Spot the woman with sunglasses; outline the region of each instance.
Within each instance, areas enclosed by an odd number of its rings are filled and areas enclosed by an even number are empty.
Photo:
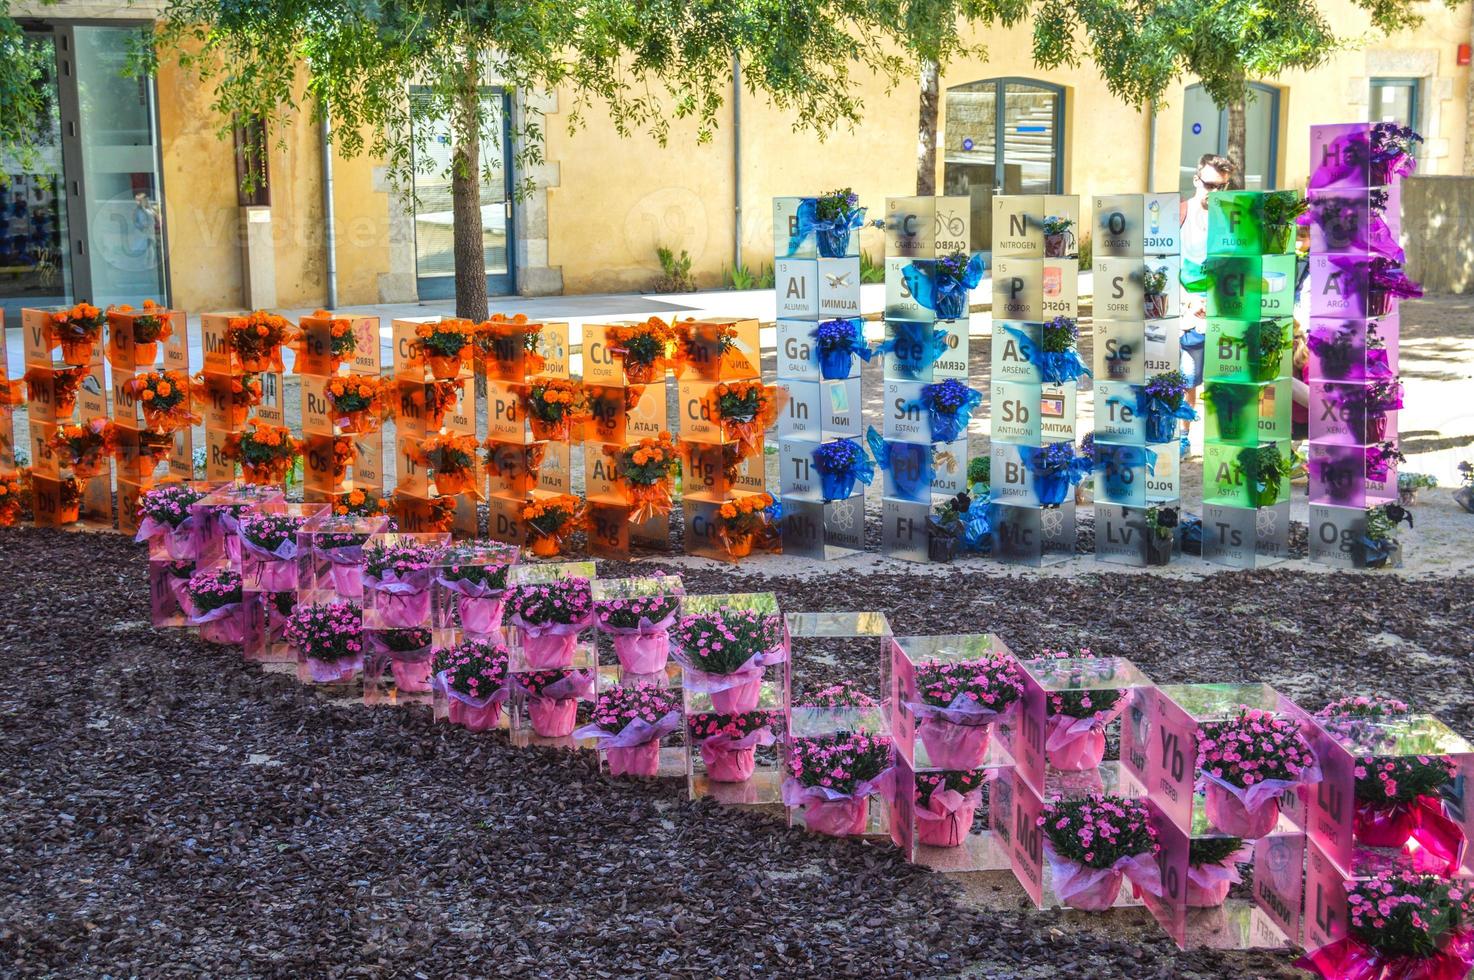
[[[1236,167],[1228,158],[1212,153],[1201,156],[1194,177],[1194,194],[1181,202],[1179,213],[1181,228],[1181,283],[1185,291],[1183,295],[1180,369],[1191,386],[1187,393],[1188,404],[1197,407],[1197,386],[1202,382],[1204,362],[1205,324],[1205,296],[1208,285],[1204,272],[1208,232],[1208,194],[1229,189],[1233,183]],[[1190,422],[1183,422],[1184,437],[1190,430]]]

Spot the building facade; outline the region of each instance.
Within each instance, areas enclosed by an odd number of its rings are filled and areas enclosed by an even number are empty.
[[[339,306],[440,299],[452,296],[449,187],[441,177],[418,178],[412,197],[391,186],[375,160],[324,153],[321,129],[304,114],[287,133],[269,133],[259,160],[237,152],[241,140],[211,107],[212,88],[167,62],[156,79],[127,78],[122,72],[129,42],[152,23],[148,6],[67,0],[11,10],[56,66],[49,84],[55,110],[37,124],[40,150],[30,167],[0,160],[9,181],[0,194],[0,302],[6,309],[87,299],[101,304],[160,299],[193,311],[251,306],[308,307],[325,304],[331,272]],[[713,140],[698,146],[694,127],[675,124],[665,148],[646,136],[620,138],[608,122],[592,118],[571,134],[560,94],[530,96],[487,85],[487,104],[505,120],[532,110],[543,112],[544,162],[529,173],[516,170],[510,125],[501,146],[484,148],[494,166],[483,191],[489,291],[495,295],[647,290],[658,273],[657,246],[688,253],[698,285],[721,286],[735,262],[757,270],[772,261],[770,198],[850,186],[872,204],[915,190],[917,88],[862,80],[863,122],[819,135],[750,95],[728,102]],[[1153,111],[1139,111],[1112,98],[1089,65],[1046,75],[1032,68],[1028,28],[986,33],[989,60],[964,60],[944,67],[938,154],[938,192],[986,197],[995,193],[1099,194],[1188,189],[1197,157],[1226,148],[1226,119],[1196,85],[1176,86]],[[1307,130],[1312,123],[1391,119],[1425,134],[1420,173],[1463,174],[1469,69],[1459,47],[1470,38],[1470,8],[1428,5],[1425,25],[1337,55],[1320,69],[1255,82],[1248,110],[1247,187],[1303,187],[1309,170]],[[1343,0],[1331,0],[1326,14],[1345,37],[1368,31],[1365,16]],[[430,133],[432,166],[450,153],[449,129]],[[243,167],[263,178],[249,194],[240,189]],[[866,232],[865,246],[880,256],[879,232]],[[987,247],[986,226],[973,228],[975,248]],[[519,198],[511,189],[530,177],[533,191]]]

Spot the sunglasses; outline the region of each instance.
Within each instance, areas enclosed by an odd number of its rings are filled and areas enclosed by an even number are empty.
[[[1205,180],[1200,176],[1195,175],[1195,181],[1209,191],[1218,191],[1222,190],[1228,186],[1228,181],[1216,182],[1212,182]]]

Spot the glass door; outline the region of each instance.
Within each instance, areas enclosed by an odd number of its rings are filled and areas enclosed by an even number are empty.
[[[1277,89],[1258,83],[1250,83],[1246,103],[1245,160],[1244,189],[1252,191],[1270,190],[1277,186],[1278,135],[1280,94]],[[1185,89],[1183,101],[1183,124],[1180,163],[1180,191],[1185,197],[1194,194],[1193,178],[1198,169],[1198,162],[1204,154],[1227,155],[1228,133],[1227,110],[1216,106],[1201,85],[1195,84]]]
[[[23,307],[63,305],[72,301],[71,268],[62,158],[59,97],[56,73],[56,41],[47,34],[29,33],[24,36],[46,70],[39,83],[43,106],[34,123],[36,137],[33,152],[24,158],[0,157],[0,303],[10,323],[16,323]]]
[[[414,217],[418,294],[421,300],[447,299],[455,296],[453,217],[450,165],[455,147],[449,118],[442,116],[430,122],[423,146],[419,147],[414,169],[415,212]],[[515,292],[513,214],[509,115],[510,97],[500,89],[486,89],[481,96],[487,131],[500,134],[495,142],[483,136],[480,149],[482,170],[481,211],[488,295],[507,295]]]

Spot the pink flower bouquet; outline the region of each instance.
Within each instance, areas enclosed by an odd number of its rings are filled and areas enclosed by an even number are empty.
[[[1141,890],[1157,896],[1162,892],[1156,855],[1160,848],[1145,802],[1099,793],[1085,798],[1046,802],[1039,823],[1044,833],[1044,855],[1052,876],[1054,894],[1063,905],[1086,911],[1102,911],[1112,906],[1119,894],[1123,877],[1128,877]]]
[[[688,735],[698,746],[708,779],[720,783],[740,783],[750,779],[754,772],[756,747],[775,744],[776,738],[772,730],[775,714],[768,711],[751,711],[735,714],[705,712],[688,715]]]
[[[1321,780],[1320,770],[1312,750],[1301,734],[1299,723],[1269,711],[1244,707],[1236,718],[1224,722],[1203,723],[1198,743],[1198,765],[1206,794],[1205,811],[1209,822],[1221,833],[1255,840],[1268,834],[1278,821],[1280,798],[1286,790]]]
[[[288,620],[285,639],[297,650],[299,664],[313,683],[342,683],[351,680],[362,668],[364,656],[362,610],[357,604],[344,600],[299,606]]]
[[[714,711],[725,714],[748,712],[757,708],[761,695],[761,684],[767,666],[784,662],[788,655],[783,643],[782,623],[778,615],[762,613],[752,609],[725,609],[683,617],[670,633],[678,648],[672,655],[685,671],[684,684],[688,690],[710,694]]]
[[[186,589],[190,624],[200,628],[200,636],[207,642],[224,645],[241,645],[244,641],[245,622],[241,574],[230,567],[218,567],[195,573],[189,580]]]
[[[439,558],[438,549],[411,541],[392,542],[371,542],[365,549],[365,573],[363,581],[365,595],[381,618],[383,625],[393,628],[404,628],[429,624],[431,612],[432,567]]]
[[[604,752],[613,775],[652,777],[658,775],[661,739],[680,727],[682,717],[680,695],[674,691],[646,686],[612,688],[598,695],[590,723],[572,732],[575,738],[597,739],[599,751]]]
[[[465,632],[482,636],[500,630],[508,575],[517,555],[516,551],[486,553],[479,545],[458,547],[444,556],[444,564],[437,577],[440,584],[456,596],[460,623]]]
[[[680,595],[675,593],[660,593],[648,595],[603,599],[596,603],[595,617],[599,630],[612,636],[616,655],[623,668],[631,674],[653,674],[664,670],[667,664],[670,645],[669,629],[675,621],[679,611]]]
[[[355,528],[361,527],[362,519],[356,515],[346,514],[322,519],[313,529],[312,541],[318,557],[329,562],[329,573],[333,588],[340,598],[362,599],[364,593],[363,576],[366,560],[365,547],[371,537],[370,533]]]
[[[408,693],[424,693],[430,690],[433,652],[431,630],[426,627],[406,628],[370,631],[367,635],[369,656],[365,661],[365,673],[380,677],[386,664],[390,668],[396,689]]]
[[[1201,837],[1190,840],[1185,902],[1189,908],[1213,908],[1223,904],[1232,885],[1243,881],[1236,864],[1252,860],[1253,850],[1239,837]]]
[[[509,683],[512,690],[523,697],[534,734],[544,738],[561,738],[571,735],[575,726],[578,701],[592,698],[595,684],[593,671],[553,669],[511,674]]]
[[[194,522],[190,508],[205,495],[191,486],[180,484],[163,484],[144,492],[139,501],[138,510],[139,526],[134,541],[149,543],[151,557],[175,560],[196,560],[198,556],[198,544],[194,534]]]
[[[1387,872],[1369,879],[1348,881],[1349,935],[1300,957],[1294,965],[1331,980],[1464,980],[1474,968],[1474,930],[1471,926],[1471,899],[1468,882],[1406,872]]]
[[[919,701],[907,701],[906,706],[918,720],[918,733],[926,750],[930,765],[951,770],[967,770],[981,767],[987,755],[990,726],[1012,710],[1023,693],[1017,665],[1010,657],[986,657],[972,660],[927,662],[916,665],[915,680]]]
[[[971,831],[977,808],[981,801],[982,787],[989,775],[983,770],[953,770],[955,771],[917,773],[915,779],[915,809],[918,842],[924,845],[949,848],[961,846]]]
[[[452,647],[436,650],[434,669],[449,698],[449,721],[476,733],[497,727],[503,703],[507,699],[508,653],[499,642],[479,639],[466,639]]]
[[[893,779],[892,744],[888,737],[854,732],[839,732],[792,739],[788,759],[789,776],[782,783],[781,796],[786,807],[803,807],[805,826],[812,832],[836,836],[854,836],[863,834],[868,822],[868,797],[878,792],[889,793]]]
[[[239,525],[243,550],[258,562],[258,576],[261,589],[270,592],[293,591],[298,588],[298,560],[299,552],[298,535],[304,522],[303,518],[287,514],[254,512],[241,518]]]
[[[510,590],[506,601],[512,624],[517,628],[517,638],[527,666],[537,670],[553,670],[571,666],[576,650],[578,634],[592,623],[593,609],[591,585],[587,579],[571,578],[548,583],[519,585]]]

